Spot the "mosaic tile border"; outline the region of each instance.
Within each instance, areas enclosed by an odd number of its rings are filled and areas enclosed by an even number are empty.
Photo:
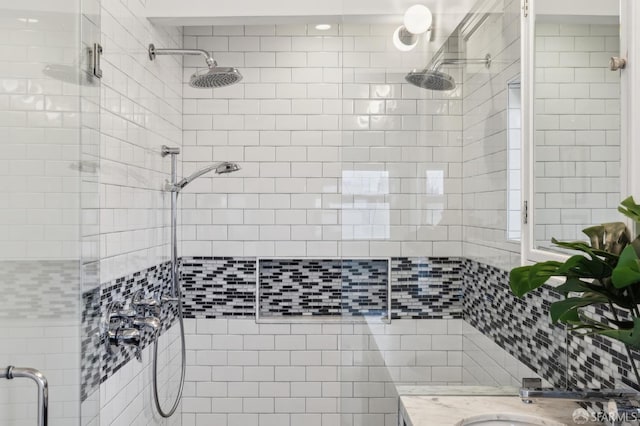
[[[562,298],[550,287],[545,286],[522,299],[512,296],[508,284],[508,271],[463,258],[391,258],[392,318],[435,319],[462,318],[555,386],[595,387],[599,385],[606,387],[632,386],[637,388],[628,358],[621,344],[599,337],[567,336],[563,327],[550,325],[549,305]],[[305,307],[313,310],[307,315],[378,315],[387,297],[388,266],[385,260],[367,259],[344,260],[268,259],[260,261],[265,268],[263,279],[271,280],[261,304],[273,314],[292,317],[305,315]],[[183,286],[185,318],[255,318],[257,258],[210,257],[190,257],[180,259],[181,282]],[[82,387],[83,400],[100,384],[133,358],[133,351],[125,350],[114,356],[108,356],[103,349],[103,340],[99,337],[99,324],[107,304],[114,300],[129,299],[138,288],[154,294],[169,286],[169,263],[164,264],[115,280],[83,294]],[[277,312],[282,300],[296,284],[303,289],[304,293],[293,292],[283,312]],[[175,311],[163,312],[165,331],[175,319]],[[600,309],[592,311],[603,318],[608,312]],[[640,353],[634,351],[633,357],[640,366]],[[325,300],[314,300],[319,296],[326,296],[327,292],[331,295]],[[336,293],[338,282],[343,290]],[[317,287],[320,282],[328,288]]]
[[[464,270],[462,258],[392,258],[391,270],[392,319],[458,319],[462,318],[463,306],[463,274]]]
[[[640,390],[625,349],[619,342],[599,336],[584,336],[574,332],[566,332],[563,326],[550,324],[549,308],[552,303],[563,298],[551,287],[545,286],[521,299],[512,296],[508,283],[508,271],[466,259],[465,267],[464,319],[496,342],[501,347],[556,386],[578,388],[614,388],[629,387]],[[587,308],[595,318],[606,323],[610,312],[605,306]],[[633,350],[630,354],[640,370],[640,351]]]
[[[108,354],[105,348],[105,337],[101,331],[101,321],[106,315],[108,307],[113,301],[122,301],[128,304],[136,292],[141,290],[146,294],[161,297],[168,292],[170,280],[170,263],[166,262],[161,264],[133,274],[113,280],[100,286],[100,288],[84,293],[83,297],[81,357],[81,400],[84,401],[97,387],[130,361],[135,358],[135,349],[124,347],[112,354]],[[177,307],[169,304],[163,304],[159,318],[162,324],[161,334],[169,330],[176,320],[177,314]],[[153,334],[143,331],[141,349],[147,348],[153,341]]]
[[[182,259],[180,268],[183,291],[185,296],[184,311],[187,318],[255,317],[256,266],[260,262],[260,318],[287,317],[341,316],[345,317],[364,316],[386,316],[388,308],[388,259],[269,259],[218,257],[191,257]],[[391,263],[391,297],[392,318],[433,319],[462,319],[462,260],[458,258],[392,258]]]
[[[2,282],[3,295],[0,299],[0,319],[37,319],[62,318],[76,320],[81,309],[78,295],[81,283],[81,263],[76,260],[13,260],[0,262],[0,282]]]
[[[183,314],[185,318],[219,318],[224,317],[255,318],[256,264],[256,258],[226,257],[186,257],[181,259],[179,267],[183,296]]]
[[[560,300],[561,296],[545,286],[521,299],[517,298],[511,293],[508,283],[508,271],[466,259],[464,263],[464,320],[476,328],[509,353],[554,385],[560,387],[566,386],[567,356],[566,334],[563,326],[550,324],[549,307],[552,302]]]

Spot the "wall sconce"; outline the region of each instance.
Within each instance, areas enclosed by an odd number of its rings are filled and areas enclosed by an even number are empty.
[[[405,52],[412,50],[418,44],[418,35],[425,34],[426,41],[431,41],[433,17],[432,13],[428,7],[419,4],[409,7],[404,15],[403,24],[394,31],[393,38],[394,46],[399,50]]]
[[[410,32],[414,34],[421,34],[427,32],[431,28],[433,20],[432,12],[426,6],[417,4],[408,8],[404,15],[404,27]]]

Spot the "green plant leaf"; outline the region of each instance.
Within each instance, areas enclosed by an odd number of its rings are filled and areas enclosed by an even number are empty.
[[[562,294],[566,297],[570,293],[582,293],[586,291],[591,291],[589,284],[575,277],[571,277],[566,279],[565,283],[555,288],[556,291]]]
[[[621,207],[618,207],[618,211],[624,215],[630,218],[636,222],[640,222],[640,205],[636,204],[633,197],[628,197],[620,203]]]
[[[628,346],[636,349],[640,349],[640,318],[634,318],[633,324],[633,328],[621,328],[617,330],[605,330],[599,331],[596,333],[602,335],[607,336],[620,341]]]
[[[550,307],[550,312],[553,323],[562,322],[573,321],[573,323],[580,322],[577,310],[579,308],[595,304],[607,303],[609,301],[606,297],[593,293],[586,293],[581,297],[568,298],[564,300],[552,303]]]
[[[640,282],[640,260],[633,246],[628,246],[623,251],[617,264],[612,273],[612,283],[617,288],[625,288],[633,284]]]
[[[599,258],[601,257],[609,260],[613,260],[617,259],[617,256],[611,253],[601,250],[595,249],[590,246],[582,241],[570,242],[565,242],[559,241],[552,237],[552,243],[560,247],[583,252],[589,255],[593,260],[601,261]],[[589,228],[583,231],[583,232],[588,230]]]
[[[610,266],[604,262],[600,260],[589,259],[581,255],[575,255],[566,260],[558,269],[556,273],[557,276],[575,276],[583,278],[591,278],[600,279],[610,276],[612,271]]]
[[[510,283],[510,287],[513,293],[518,297],[522,297],[529,292],[538,288],[545,284],[556,272],[562,263],[555,261],[548,261],[531,265],[515,268],[511,272],[509,277]]]

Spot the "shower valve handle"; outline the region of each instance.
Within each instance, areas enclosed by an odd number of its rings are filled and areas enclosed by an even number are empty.
[[[144,313],[144,311],[148,311],[153,313],[154,315],[158,316],[160,313],[161,304],[158,298],[154,297],[144,298],[143,295],[142,290],[140,290],[133,295],[132,305],[136,311]]]

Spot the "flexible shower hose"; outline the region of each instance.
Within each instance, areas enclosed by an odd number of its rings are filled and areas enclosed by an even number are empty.
[[[161,407],[158,394],[158,350],[160,333],[157,335],[154,342],[153,367],[153,378],[152,383],[154,400],[157,411],[162,417],[167,418],[173,415],[177,409],[180,403],[185,380],[186,360],[186,353],[185,334],[182,309],[180,286],[177,286],[177,294],[178,316],[180,329],[181,347],[181,373],[179,389],[175,400],[170,410],[165,412]]]

